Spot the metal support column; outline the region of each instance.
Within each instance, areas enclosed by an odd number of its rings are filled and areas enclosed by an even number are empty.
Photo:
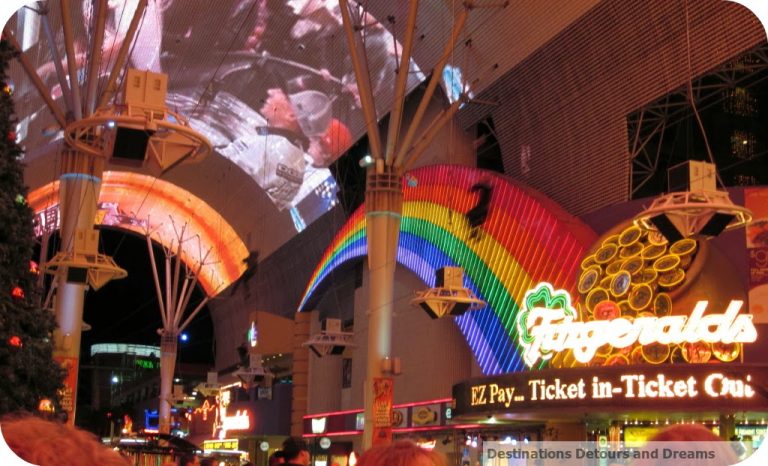
[[[62,156],[63,173],[60,178],[60,198],[61,250],[74,251],[77,230],[92,230],[101,183],[101,161],[69,149],[63,149]],[[75,416],[83,311],[85,284],[67,282],[67,275],[57,275],[58,285],[55,305],[57,328],[54,332],[54,359],[67,370],[62,407],[68,416],[68,423],[74,425]]]
[[[382,360],[391,357],[391,337],[394,289],[394,279],[403,199],[400,175],[390,170],[391,166],[386,166],[384,173],[376,173],[374,166],[368,169],[366,196],[366,221],[368,248],[368,263],[370,278],[368,330],[368,345],[364,397],[365,418],[363,444],[366,449],[377,441],[373,437],[374,417],[373,413],[374,393],[374,380],[382,376]]]

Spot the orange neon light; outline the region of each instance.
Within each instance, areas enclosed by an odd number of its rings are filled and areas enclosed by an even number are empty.
[[[204,400],[204,404],[194,410],[193,414],[202,414],[203,421],[208,421],[208,413],[215,411],[218,406],[217,404],[210,404],[208,400]]]
[[[188,267],[195,268],[201,258],[211,247],[211,252],[206,261],[207,265],[201,272],[199,283],[209,296],[213,296],[236,280],[245,270],[244,258],[248,256],[247,248],[232,227],[220,214],[201,199],[172,183],[148,176],[130,172],[108,171],[103,174],[99,202],[100,207],[94,223],[128,230],[143,235],[150,230],[152,239],[166,247],[177,244],[174,223],[177,230],[187,224],[185,238],[198,236],[199,240],[186,241],[182,246],[181,258]],[[58,206],[59,181],[55,181],[33,191],[28,196],[28,203],[38,217]]]

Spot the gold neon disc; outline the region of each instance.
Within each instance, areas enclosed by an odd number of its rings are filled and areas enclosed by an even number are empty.
[[[598,286],[607,290],[611,289],[610,288],[610,284],[612,280],[612,276],[604,276],[600,281]]]
[[[653,306],[654,313],[658,316],[665,316],[670,314],[672,310],[672,301],[669,295],[662,292],[657,295],[654,299]]]
[[[643,251],[644,245],[640,242],[636,242],[631,245],[621,248],[619,255],[621,258],[626,259],[632,257],[637,256]]]
[[[685,238],[675,242],[670,246],[669,250],[671,254],[675,254],[680,256],[684,256],[689,255],[694,253],[697,247],[697,242],[693,239],[689,238]]]
[[[635,226],[630,226],[621,233],[618,240],[619,245],[625,247],[632,245],[639,241],[642,235],[642,232],[639,227]]]
[[[688,269],[693,260],[693,256],[691,255],[687,255],[681,257],[680,267],[684,269]]]
[[[602,241],[601,246],[604,246],[608,244],[613,244],[618,245],[619,234],[615,234],[608,237]]]
[[[605,271],[607,275],[614,275],[619,272],[620,269],[623,262],[619,260],[615,261],[613,261],[606,267]]]
[[[604,245],[599,249],[595,255],[595,262],[598,264],[605,264],[611,260],[615,257],[618,251],[618,246],[615,244],[609,243]]]
[[[592,267],[596,265],[595,259],[595,255],[593,254],[586,257],[582,260],[581,265],[582,270],[587,270]]]
[[[637,312],[631,308],[627,300],[622,300],[617,303],[620,309],[621,317],[626,318],[631,318],[633,319]]]
[[[663,235],[663,234],[658,231],[653,231],[649,232],[648,237],[648,243],[655,245],[665,245],[669,242]]]
[[[654,269],[650,268],[644,268],[641,274],[633,278],[633,282],[637,285],[638,284],[647,284],[651,285],[658,277],[658,273]]]
[[[670,362],[674,364],[681,363],[686,363],[682,353],[682,348],[678,345],[674,347],[670,356]]]
[[[681,344],[682,355],[686,362],[691,363],[705,363],[709,361],[712,355],[712,350],[710,344],[706,342],[696,342],[692,343],[687,343]]]
[[[632,365],[641,364],[643,363],[644,359],[642,351],[642,346],[635,346],[632,350],[629,357],[629,360]]]
[[[606,366],[625,365],[629,365],[630,362],[626,355],[620,354],[614,354],[607,358],[604,365]]]
[[[660,274],[658,278],[658,283],[661,287],[668,288],[672,288],[678,285],[684,281],[685,277],[685,272],[682,268],[678,268],[671,271]]]
[[[599,367],[604,365],[607,357],[598,353],[589,361],[588,365],[594,367]]]
[[[723,362],[731,362],[737,359],[740,353],[740,344],[736,343],[728,343],[716,342],[711,344],[712,349],[712,353],[714,357]]]
[[[610,284],[610,290],[611,294],[615,297],[621,297],[625,295],[629,290],[631,286],[632,280],[630,272],[626,270],[622,270],[612,277]]]
[[[599,302],[594,308],[593,313],[593,318],[596,320],[612,320],[619,317],[621,313],[620,309],[617,303],[613,301],[609,300]]]
[[[645,260],[652,261],[662,256],[666,251],[666,245],[660,245],[648,244],[641,252],[641,257]]]
[[[583,271],[580,277],[577,288],[580,294],[585,294],[591,290],[599,280],[601,272],[601,268],[598,266],[594,266],[584,271]]]
[[[633,277],[640,275],[638,274],[643,270],[644,262],[642,258],[638,256],[628,259],[621,264],[621,270],[624,270],[630,273]]]
[[[654,343],[642,346],[642,355],[645,360],[646,361],[652,364],[660,364],[664,362],[670,355],[671,350],[669,344]]]
[[[600,287],[598,287],[591,290],[587,296],[586,301],[586,306],[589,312],[593,313],[595,308],[597,304],[610,298],[607,290]]]
[[[653,291],[648,284],[639,284],[631,291],[628,299],[630,307],[636,311],[640,311],[648,307],[653,298]]]
[[[653,268],[658,272],[664,272],[669,271],[677,267],[680,263],[680,257],[672,254],[667,254],[654,261]]]

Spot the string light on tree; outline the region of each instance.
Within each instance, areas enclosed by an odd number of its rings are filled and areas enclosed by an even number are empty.
[[[21,348],[23,345],[23,343],[20,337],[16,335],[9,337],[8,343],[9,345],[17,348]]]
[[[25,296],[23,289],[17,285],[18,286],[14,286],[11,293],[13,297],[19,299],[23,299]]]
[[[45,398],[40,400],[40,402],[38,406],[38,411],[45,413],[51,413],[55,412],[55,406],[53,402],[49,399]]]

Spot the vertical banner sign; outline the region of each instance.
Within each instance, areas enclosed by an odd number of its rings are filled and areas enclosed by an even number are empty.
[[[745,193],[745,206],[753,212],[753,222],[747,226],[746,235],[749,270],[749,312],[753,315],[754,323],[768,323],[768,188],[746,188]]]
[[[393,405],[393,378],[373,378],[373,407],[372,411],[373,417],[373,433],[372,446],[386,445],[392,442],[392,428],[391,424]]]
[[[74,399],[75,389],[77,385],[78,369],[78,358],[68,357],[54,356],[54,360],[59,363],[66,373],[63,383],[63,387],[60,391],[60,397],[62,410],[67,413],[67,424],[74,425],[75,418],[74,413],[76,399]]]

